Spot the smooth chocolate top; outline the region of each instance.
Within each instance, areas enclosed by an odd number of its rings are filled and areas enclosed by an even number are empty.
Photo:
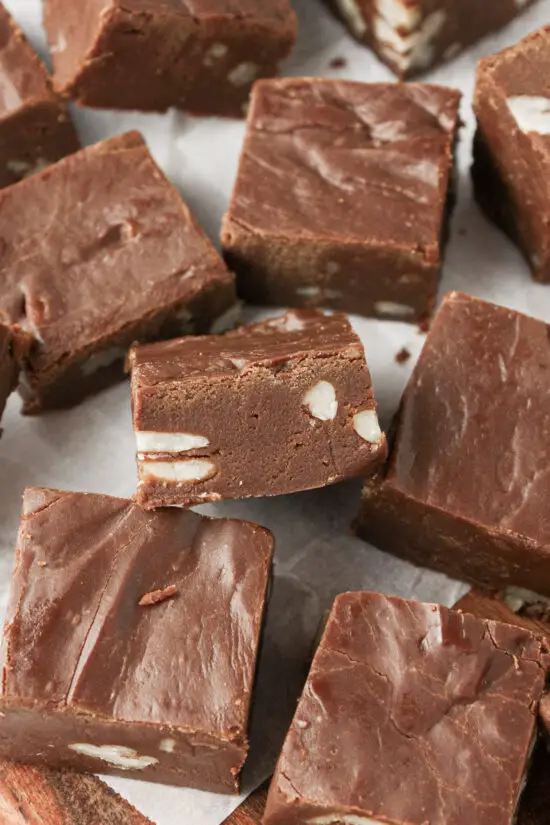
[[[531,744],[536,731],[536,708],[544,686],[546,665],[543,641],[523,629],[462,614],[434,605],[417,603],[373,593],[346,593],[336,599],[278,765],[268,803],[267,823],[337,823],[344,814],[368,817],[382,822],[439,825],[501,825],[512,820]],[[304,811],[302,820],[292,815],[299,805]]]
[[[251,523],[227,519],[208,519],[186,510],[143,511],[132,502],[105,496],[32,488],[26,491],[3,651],[2,702],[19,706],[45,705],[58,710],[68,709],[129,722],[156,723],[242,743],[246,741],[246,729],[273,546],[270,532]],[[154,605],[145,595],[173,587],[176,593]]]
[[[28,104],[43,100],[52,100],[54,96],[51,86],[49,75],[46,68],[4,6],[0,2],[0,119]]]
[[[230,283],[232,279],[204,232],[197,225],[183,201],[155,163],[139,133],[129,132],[80,151],[38,174],[0,193],[0,256],[0,318],[19,323],[41,342],[31,361],[34,369],[45,368],[68,354],[94,348],[104,338],[153,315],[194,298],[204,287]]]
[[[455,291],[447,295],[435,319],[402,401],[395,441],[385,482],[417,500],[497,530],[521,534],[543,544],[550,542],[550,518],[547,505],[550,494],[550,397],[548,391],[550,372],[550,347],[549,328],[545,323]]]
[[[147,345],[138,345],[131,350],[129,360],[133,378],[140,387],[153,387],[159,383],[184,380],[202,375],[243,373],[256,366],[282,364],[289,360],[314,351],[319,354],[354,348],[360,354],[364,353],[361,343],[344,314],[325,315],[321,310],[294,310],[283,316],[243,327],[225,335],[190,337]]]
[[[237,230],[304,240],[321,237],[349,242],[410,246],[413,252],[438,246],[452,160],[452,148],[457,128],[460,93],[443,87],[415,84],[369,84],[318,79],[289,79],[260,81],[254,87],[247,134],[236,185],[224,229],[231,233],[233,223]]]

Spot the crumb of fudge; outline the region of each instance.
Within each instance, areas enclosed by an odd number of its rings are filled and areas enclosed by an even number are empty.
[[[418,334],[426,334],[429,332],[431,324],[431,320],[429,317],[425,317],[419,322],[418,327]]]
[[[401,364],[406,363],[410,359],[411,355],[410,351],[405,347],[404,347],[399,350],[395,356],[396,363]]]
[[[329,67],[332,69],[341,69],[347,66],[347,62],[345,58],[336,56],[329,63]]]
[[[178,593],[176,585],[170,585],[165,588],[145,593],[138,602],[139,606],[148,606],[155,605],[175,596]]]

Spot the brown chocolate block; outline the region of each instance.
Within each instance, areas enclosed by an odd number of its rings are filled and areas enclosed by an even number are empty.
[[[550,398],[547,391],[550,368],[549,330],[545,323],[460,293],[448,293],[433,323],[422,352],[404,394],[394,428],[389,460],[382,475],[365,483],[362,507],[356,527],[360,536],[384,550],[416,563],[489,588],[521,587],[550,596],[550,524],[545,511],[550,488],[546,432],[550,432]]]
[[[377,822],[387,825],[462,825],[467,821],[482,825],[512,825],[536,735],[536,710],[544,688],[548,656],[545,641],[523,629],[458,613],[437,605],[417,603],[373,593],[347,593],[336,598],[269,790],[264,825],[354,825]]]
[[[227,519],[208,519],[185,509],[147,513],[132,502],[105,496],[29,488],[26,494],[4,639],[0,707],[0,755],[11,760],[85,772],[114,773],[147,780],[225,793],[238,791],[240,772],[248,750],[247,727],[274,542],[269,531],[250,523]],[[145,594],[175,586],[176,593],[157,604],[140,604]]]
[[[0,188],[12,184],[69,154],[78,151],[80,143],[65,106],[54,93],[48,71],[4,6],[0,2]]]
[[[288,55],[296,38],[297,21],[288,0],[137,0],[45,0],[45,24],[54,62],[54,82],[57,91],[84,106],[163,111],[173,106],[199,114],[243,117],[252,84],[258,77],[268,77],[277,73],[279,63]]]
[[[39,768],[0,760],[0,820],[3,825],[153,825],[153,823],[117,794],[105,783],[94,776],[54,770],[44,767]]]
[[[464,49],[486,35],[495,32],[507,24],[537,0],[491,0],[484,2],[472,0],[325,0],[356,39],[368,46],[401,78],[417,75],[442,62],[452,59]]]
[[[414,84],[366,84],[334,80],[292,79],[259,82],[254,88],[246,138],[231,204],[223,222],[222,245],[229,264],[237,272],[240,294],[252,303],[294,306],[325,306],[365,315],[414,322],[431,312],[435,302],[442,260],[442,248],[452,197],[453,148],[458,129],[459,92],[442,87]]]
[[[534,279],[550,283],[550,230],[547,216],[550,209],[550,195],[546,189],[550,156],[550,96],[546,81],[550,68],[550,26],[533,33],[513,47],[482,60],[478,67],[475,101],[478,129],[474,147],[474,163],[472,171],[476,198],[485,212],[521,249],[530,265]]]
[[[223,336],[192,337],[132,348],[129,359],[132,375],[132,401],[139,473],[138,504],[148,508],[170,505],[189,505],[222,499],[285,494],[323,486],[377,470],[386,458],[386,441],[378,423],[375,399],[362,345],[344,315],[326,316],[318,310],[304,310],[242,328]]]
[[[169,337],[186,331],[205,332],[216,330],[236,305],[234,280],[201,228],[196,223],[178,193],[156,165],[139,133],[131,132],[82,150],[44,171],[0,193],[0,220],[2,227],[2,267],[0,273],[0,321],[19,324],[36,338],[34,346],[25,363],[24,382],[25,412],[34,413],[46,408],[69,406],[87,394],[122,378],[125,353],[132,342]]]

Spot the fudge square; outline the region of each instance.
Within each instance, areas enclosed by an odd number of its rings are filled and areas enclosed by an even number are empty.
[[[430,313],[435,302],[442,259],[442,246],[452,199],[453,148],[458,128],[459,92],[438,86],[364,83],[294,78],[255,84],[246,138],[231,204],[223,222],[222,244],[227,261],[237,274],[241,296],[254,303],[293,306],[326,306],[370,316],[415,322]]]
[[[138,132],[130,132],[85,149],[37,175],[0,192],[0,220],[2,228],[2,267],[0,271],[0,322],[17,323],[34,335],[35,343],[25,363],[24,382],[25,412],[34,413],[44,408],[67,406],[124,375],[123,364],[128,347],[135,341],[168,337],[188,331],[207,332],[230,320],[227,313],[234,310],[236,300],[234,279],[174,188],[158,168]]]
[[[379,427],[371,379],[361,343],[344,315],[325,316],[318,310],[300,310],[220,336],[194,337],[132,348],[130,355],[133,418],[136,435],[139,479],[137,502],[147,508],[174,505],[186,506],[219,499],[277,495],[321,487],[354,476],[365,475],[378,469],[386,457],[386,440]]]
[[[0,187],[8,186],[81,148],[79,140],[66,108],[54,93],[48,71],[4,6],[0,2]]]
[[[90,772],[110,773],[224,793],[238,791],[240,772],[248,751],[247,727],[274,542],[269,531],[244,521],[205,518],[185,509],[148,513],[132,502],[106,496],[33,488],[25,491],[14,577],[4,636],[0,704],[0,756],[16,761]]]
[[[537,281],[550,282],[550,230],[547,216],[550,209],[550,195],[545,187],[550,159],[550,92],[547,81],[550,65],[550,28],[543,28],[501,53],[483,59],[478,67],[474,108],[478,124],[474,148],[473,180],[476,199],[488,217],[507,233],[523,252]]]
[[[346,24],[350,32],[360,41],[371,47],[381,60],[401,78],[408,77],[425,71],[437,64],[455,57],[458,53],[484,36],[501,29],[537,0],[490,0],[484,3],[477,0],[392,0],[325,0]]]
[[[45,25],[53,59],[55,88],[59,93],[85,106],[107,108],[163,111],[173,106],[199,114],[243,117],[251,87],[255,79],[276,74],[280,62],[288,55],[296,39],[297,20],[288,0],[138,0],[45,0]]]
[[[513,825],[532,747],[536,740],[536,709],[544,687],[547,655],[545,643],[527,630],[448,610],[443,607],[365,592],[342,594],[334,603],[270,787],[264,825],[356,825],[376,823],[387,825],[461,825],[469,821],[481,825]]]
[[[404,394],[394,427],[389,460],[383,472],[365,484],[361,511],[356,527],[360,536],[386,551],[419,564],[495,590],[515,586],[550,596],[550,526],[547,503],[550,492],[549,454],[550,448],[550,400],[548,389],[550,370],[549,327],[542,322],[455,291],[447,295],[438,313]]]

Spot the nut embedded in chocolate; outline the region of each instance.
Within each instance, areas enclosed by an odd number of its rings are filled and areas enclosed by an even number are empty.
[[[452,175],[460,92],[432,85],[369,84],[312,78],[262,81],[254,86],[246,136],[233,195],[222,226],[222,247],[230,268],[236,272],[240,294],[252,303],[302,307],[325,306],[369,316],[415,322],[432,311],[437,293],[447,223],[453,201]]]
[[[62,95],[77,100],[81,105],[104,108],[164,111],[173,106],[199,114],[243,117],[252,82],[276,74],[280,62],[288,55],[296,39],[297,20],[288,0],[171,0],[161,3],[156,0],[115,0],[100,2],[89,0],[46,0],[44,5],[46,29],[53,59],[55,87]]]
[[[550,196],[541,182],[546,179],[550,152],[548,138],[550,131],[550,96],[546,79],[550,70],[550,26],[529,35],[514,46],[482,60],[478,66],[474,109],[478,125],[474,148],[474,161],[472,173],[476,198],[485,212],[522,250],[537,281],[550,282],[550,232],[546,216],[550,208]]]
[[[152,591],[144,594],[140,599],[138,603],[141,606],[151,606],[162,602],[173,597],[177,594],[178,590],[175,585],[170,585],[164,588]]]
[[[348,478],[375,472],[386,456],[386,440],[379,426],[371,380],[361,343],[344,315],[326,316],[318,310],[300,310],[220,336],[193,337],[134,347],[130,354],[133,418],[136,435],[139,482],[137,501],[147,509],[170,505],[188,505],[225,498],[276,495],[320,487]]]
[[[379,58],[391,68],[398,77],[403,78],[419,74],[439,63],[452,59],[464,49],[486,35],[499,30],[537,0],[494,0],[484,3],[479,0],[433,0],[429,3],[424,0],[325,0],[346,25],[352,35],[358,40],[373,49]]]
[[[536,738],[536,709],[544,688],[548,662],[544,640],[523,629],[451,611],[438,605],[418,603],[374,593],[347,593],[336,598],[281,754],[269,792],[264,825],[403,825],[463,825],[468,822],[478,825],[512,825]]]
[[[360,536],[384,550],[419,565],[439,570],[453,577],[498,590],[515,585],[550,597],[550,520],[547,515],[547,502],[550,497],[550,397],[547,386],[550,373],[550,342],[547,323],[455,291],[447,295],[434,320],[423,349],[404,394],[395,424],[389,461],[380,475],[365,482],[361,511],[356,526]]]
[[[122,377],[124,356],[132,342],[167,337],[189,331],[207,332],[236,305],[234,279],[174,188],[157,166],[138,132],[130,132],[86,148],[42,172],[0,192],[3,249],[0,276],[0,319],[19,324],[36,339],[24,366],[23,385],[26,412],[38,412],[46,408],[69,406]]]
[[[145,511],[130,501],[102,496],[34,488],[26,490],[1,661],[0,756],[16,761],[86,772],[114,773],[146,780],[227,793],[238,791],[240,772],[248,752],[247,728],[273,551],[273,536],[265,529],[243,521],[205,518],[188,510]],[[144,608],[139,603],[147,586],[156,607]],[[164,590],[168,570],[173,584]],[[181,597],[170,598],[175,587]],[[47,567],[38,566],[45,555]]]

